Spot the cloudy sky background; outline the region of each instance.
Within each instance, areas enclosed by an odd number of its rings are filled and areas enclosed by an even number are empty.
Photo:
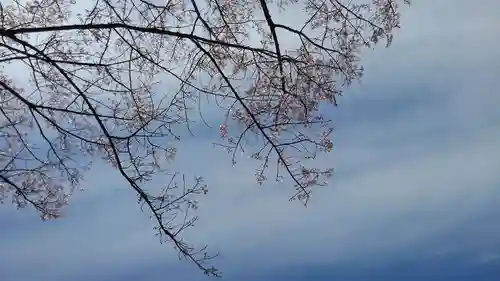
[[[199,224],[187,236],[192,242],[206,244],[221,254],[216,263],[223,271],[225,280],[441,280],[496,280],[500,274],[500,131],[498,83],[500,61],[498,29],[500,21],[496,16],[500,3],[494,0],[469,1],[461,0],[415,0],[412,7],[404,11],[402,29],[397,32],[394,43],[389,49],[379,48],[364,54],[365,75],[362,84],[349,89],[340,100],[340,107],[330,113],[335,122],[335,150],[328,158],[317,160],[336,167],[336,174],[329,187],[316,192],[307,209],[296,203],[287,202],[292,190],[270,183],[259,188],[254,181],[254,163],[243,160],[232,168],[228,156],[211,145],[216,133],[206,133],[182,142],[176,167],[204,176],[211,190],[201,203]],[[75,196],[65,218],[57,221],[41,222],[33,211],[15,211],[11,205],[0,206],[0,280],[11,281],[110,280],[208,280],[189,263],[178,260],[168,245],[160,245],[151,230],[152,223],[137,207],[134,193],[125,186],[117,173],[97,165],[87,177],[84,192]]]

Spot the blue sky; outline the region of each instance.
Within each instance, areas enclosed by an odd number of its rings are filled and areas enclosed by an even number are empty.
[[[307,208],[288,201],[290,190],[273,184],[256,186],[253,175],[256,164],[243,159],[233,168],[229,158],[210,145],[216,133],[207,132],[181,142],[176,168],[204,176],[211,189],[208,195],[201,199],[200,223],[186,235],[192,242],[207,244],[215,251],[222,252],[216,263],[224,274],[224,280],[292,280],[384,281],[417,280],[497,280],[500,275],[500,175],[500,121],[498,86],[500,55],[496,49],[500,42],[496,29],[500,24],[496,14],[500,5],[494,0],[471,1],[459,0],[415,0],[412,7],[403,14],[403,28],[397,32],[394,43],[388,50],[381,47],[364,54],[365,75],[362,84],[349,89],[340,100],[340,106],[330,113],[335,123],[335,151],[327,157],[316,160],[319,164],[334,165],[336,173],[329,187],[316,192]],[[18,212],[10,205],[0,206],[0,277],[2,281],[121,280],[209,280],[187,262],[178,260],[169,246],[159,244],[151,229],[152,224],[137,206],[134,193],[126,187],[117,173],[97,164],[84,182],[85,191],[74,196],[64,219],[42,223],[33,211]]]

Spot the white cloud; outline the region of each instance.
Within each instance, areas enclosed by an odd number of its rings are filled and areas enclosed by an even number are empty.
[[[374,51],[366,51],[363,60],[366,75],[363,80],[368,87],[379,87],[383,89],[390,85],[410,86],[420,89],[428,89],[430,85],[421,83],[431,77],[435,80],[448,80],[440,85],[443,89],[443,94],[447,94],[468,82],[476,87],[481,79],[494,77],[496,66],[500,64],[500,55],[496,50],[500,42],[500,38],[494,35],[500,23],[500,19],[496,16],[496,12],[500,6],[498,1],[492,0],[484,0],[480,2],[463,0],[434,1],[430,0],[414,0],[410,8],[405,8],[402,14],[402,28],[396,31],[394,41],[390,48],[377,47]],[[383,92],[371,93],[368,97],[365,92],[370,90],[365,87],[358,87],[354,94],[360,99],[383,99],[389,94],[395,94],[400,95],[405,93],[391,93]]]
[[[248,170],[223,170],[224,165],[206,169],[206,174],[215,175],[208,180],[224,176],[227,180],[213,181],[211,195],[204,203],[201,210],[202,220],[191,235],[195,241],[204,242],[223,252],[225,258],[231,260],[244,254],[260,258],[276,256],[271,263],[276,264],[324,259],[323,253],[328,252],[330,261],[352,258],[361,258],[372,253],[384,253],[400,249],[419,241],[443,233],[479,214],[488,211],[492,206],[484,203],[493,197],[500,201],[500,193],[493,185],[500,180],[495,167],[500,167],[498,144],[500,140],[500,134],[487,131],[473,138],[465,138],[447,149],[431,147],[419,158],[399,159],[358,170],[356,175],[338,180],[326,190],[318,191],[307,209],[296,203],[287,202],[288,191],[280,191],[274,186],[254,187],[252,182],[238,180],[248,175]],[[148,219],[139,213],[130,193],[121,191],[115,195],[106,194],[93,205],[83,200],[72,205],[79,211],[59,223],[34,224],[35,232],[20,233],[16,240],[5,247],[9,255],[9,263],[16,265],[28,263],[34,271],[43,270],[58,276],[83,274],[87,268],[103,270],[125,268],[129,265],[172,261],[173,253],[167,247],[159,246],[151,233]],[[349,156],[345,154],[338,162]],[[55,264],[65,264],[61,268]]]
[[[450,1],[416,1],[403,20],[405,24],[392,47],[369,54],[366,82],[347,93],[336,116],[338,146],[332,156],[318,161],[338,167],[337,177],[328,188],[316,192],[308,208],[287,201],[293,190],[272,184],[259,187],[254,184],[252,163],[242,160],[232,169],[230,159],[202,139],[184,141],[180,151],[181,160],[175,165],[205,176],[211,188],[200,209],[202,220],[189,236],[195,241],[207,243],[224,254],[224,261],[233,259],[237,263],[243,254],[272,266],[303,261],[324,260],[326,253],[331,261],[354,258],[363,259],[374,253],[381,255],[402,250],[422,242],[434,239],[487,214],[498,212],[500,178],[496,167],[500,167],[500,144],[497,85],[499,55],[491,52],[498,43],[492,28],[499,25],[493,11],[470,1]],[[34,273],[44,271],[47,276],[78,276],[89,270],[114,270],[156,262],[171,264],[174,256],[151,235],[150,222],[138,209],[132,192],[120,185],[119,177],[100,175],[104,170],[100,168],[87,177],[89,186],[70,206],[68,217],[60,221],[45,223],[33,222],[30,214],[14,215],[16,222],[9,220],[2,209],[1,222],[11,226],[2,232],[0,260],[6,260],[10,271],[20,275],[27,264]],[[424,95],[428,102],[399,102],[413,100],[411,95]],[[420,249],[434,254],[441,249]],[[484,0],[484,4],[496,5],[493,0]],[[382,118],[379,113],[385,109],[388,115]],[[478,239],[473,233],[467,240]],[[492,243],[485,239],[476,243]]]
[[[486,255],[481,258],[479,262],[480,263],[492,263],[500,261],[500,254],[489,254],[491,255]]]

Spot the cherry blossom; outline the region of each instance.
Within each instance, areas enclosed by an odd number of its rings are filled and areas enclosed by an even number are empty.
[[[261,165],[255,174],[257,184],[264,185],[270,180],[291,188],[290,197],[306,203],[316,187],[326,185],[333,172],[333,167],[315,167],[313,159],[334,149],[333,126],[324,113],[338,105],[337,99],[349,85],[362,77],[361,50],[383,41],[389,45],[393,39],[392,31],[400,26],[399,4],[410,3],[406,0],[271,0],[32,0],[6,0],[0,4],[0,202],[10,201],[18,208],[33,207],[44,220],[61,217],[70,197],[96,159],[102,159],[126,180],[130,189],[137,194],[141,208],[151,216],[161,241],[171,243],[182,258],[188,259],[206,274],[218,276],[220,272],[209,263],[213,256],[204,248],[198,250],[182,239],[183,231],[197,220],[192,210],[198,208],[196,197],[207,193],[207,186],[201,177],[188,177],[172,170],[170,164],[177,154],[176,144],[185,130],[190,131],[196,115],[206,122],[199,105],[206,103],[216,104],[223,121],[217,124],[221,140],[216,145],[226,150],[236,165],[236,153],[243,153]],[[164,186],[155,186],[153,179],[161,176],[173,179]],[[292,23],[287,23],[286,11],[294,11]]]

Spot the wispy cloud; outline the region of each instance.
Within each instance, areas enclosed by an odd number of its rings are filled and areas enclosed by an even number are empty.
[[[330,114],[335,122],[336,150],[329,156],[318,160],[320,164],[336,166],[337,172],[329,187],[315,193],[308,208],[287,201],[293,189],[271,183],[260,187],[253,180],[254,163],[247,159],[241,159],[235,167],[231,167],[229,156],[211,145],[213,137],[206,133],[182,142],[175,168],[204,176],[211,189],[207,197],[202,199],[200,211],[201,221],[187,236],[196,243],[206,243],[223,254],[219,261],[230,277],[245,275],[250,270],[269,272],[271,268],[285,269],[303,264],[335,266],[354,261],[360,264],[389,263],[398,258],[465,256],[463,262],[473,264],[480,260],[493,262],[500,249],[498,219],[500,212],[500,177],[497,171],[500,166],[500,98],[497,93],[499,54],[493,51],[500,41],[495,35],[495,27],[500,25],[495,13],[496,1],[486,0],[480,5],[471,1],[435,1],[421,0],[404,13],[403,26],[391,48],[366,52],[366,75],[362,83],[347,92],[340,102],[341,106]],[[30,212],[14,213],[8,205],[0,208],[0,253],[2,280],[51,280],[122,277],[132,272],[139,278],[165,276],[184,280],[195,269],[175,260],[174,252],[158,244],[151,230],[152,222],[137,208],[134,195],[111,170],[98,166],[87,177],[85,192],[77,194],[64,220],[42,223]]]

